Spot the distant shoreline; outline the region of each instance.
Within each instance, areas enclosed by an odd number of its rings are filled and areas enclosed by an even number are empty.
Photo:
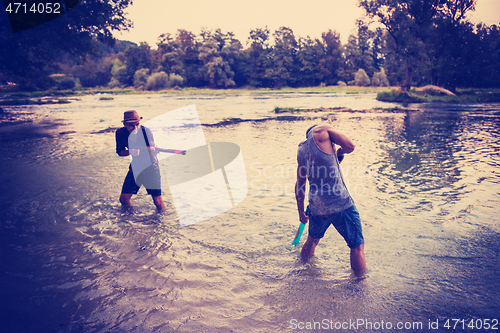
[[[0,91],[0,106],[31,105],[60,104],[77,101],[79,96],[92,95],[102,95],[100,99],[104,102],[114,99],[112,95],[131,94],[153,94],[192,95],[274,94],[300,93],[305,94],[361,94],[376,93],[378,100],[387,102],[408,104],[409,103],[437,102],[454,103],[493,103],[500,102],[500,89],[458,89],[456,95],[442,93],[438,90],[431,90],[413,89],[408,92],[401,92],[399,87],[369,87],[347,86],[327,86],[323,87],[290,88],[274,89],[267,88],[251,89],[246,88],[230,89],[190,88],[159,90],[161,91],[144,91],[131,88],[121,89],[90,89],[58,91],[58,90],[38,92],[16,92]]]

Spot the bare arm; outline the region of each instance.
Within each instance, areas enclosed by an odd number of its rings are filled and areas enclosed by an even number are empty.
[[[307,176],[306,172],[306,168],[298,162],[297,173],[297,178],[295,188],[295,194],[299,216],[300,221],[305,224],[308,222],[308,217],[304,211],[304,203],[306,188]]]
[[[348,154],[354,151],[355,147],[354,143],[346,136],[334,130],[331,126],[327,125],[324,125],[315,127],[313,134],[316,141],[319,147],[324,151],[331,154],[335,152],[332,143],[341,146],[337,152],[338,155]]]

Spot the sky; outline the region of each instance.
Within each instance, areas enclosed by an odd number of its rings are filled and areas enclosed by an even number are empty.
[[[292,29],[296,38],[303,37],[320,38],[322,33],[330,29],[338,32],[343,43],[347,42],[347,37],[355,32],[355,21],[365,13],[358,6],[358,0],[254,0],[250,1],[220,0],[135,0],[133,4],[127,8],[127,16],[135,26],[127,32],[117,32],[113,35],[118,39],[131,41],[137,43],[146,42],[155,49],[160,34],[169,33],[175,36],[178,29],[184,29],[198,35],[204,27],[209,30],[221,29],[222,33],[233,32],[245,48],[251,30],[258,28],[268,28],[271,33],[283,26]],[[472,14],[471,21],[475,23],[483,22],[488,25],[500,23],[500,0],[477,0],[476,11]]]

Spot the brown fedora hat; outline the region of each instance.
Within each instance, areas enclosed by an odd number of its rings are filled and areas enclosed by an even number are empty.
[[[130,122],[136,122],[143,118],[141,116],[140,118],[138,114],[135,110],[131,110],[129,111],[125,111],[124,114],[124,120],[121,122],[125,123]]]

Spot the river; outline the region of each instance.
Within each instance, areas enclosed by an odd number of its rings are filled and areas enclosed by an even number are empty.
[[[500,104],[457,105],[453,104],[410,105],[410,110],[380,111],[396,105],[377,102],[373,94],[237,93],[214,95],[147,94],[84,96],[67,104],[4,107],[5,113],[0,120],[1,201],[0,208],[0,269],[1,332],[361,332],[365,331],[452,332],[500,331],[500,168]],[[182,228],[168,187],[164,185],[165,212],[157,213],[144,188],[133,198],[134,212],[121,210],[118,197],[130,160],[116,156],[114,133],[127,109],[136,109],[146,121],[164,113],[195,104],[206,142],[230,142],[240,146],[249,190],[243,202],[219,215]],[[333,228],[329,229],[311,261],[302,264],[298,252],[286,251],[299,225],[294,195],[297,144],[305,139],[305,129],[317,123],[328,123],[352,139],[357,148],[342,161],[342,171],[362,219],[368,270],[362,277],[350,273],[348,247]],[[349,107],[351,111],[274,114],[275,106],[300,108]]]

